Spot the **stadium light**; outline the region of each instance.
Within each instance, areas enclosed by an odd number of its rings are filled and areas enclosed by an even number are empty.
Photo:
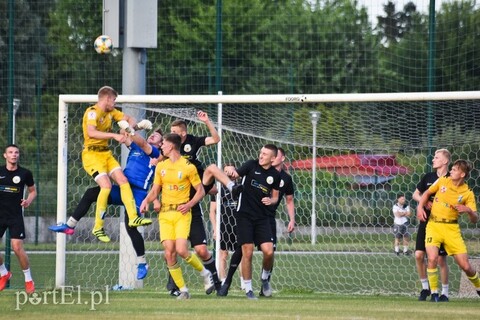
[[[311,122],[313,127],[312,138],[312,201],[311,224],[311,243],[313,246],[316,242],[317,229],[316,226],[316,140],[317,124],[321,114],[319,111],[310,111]]]

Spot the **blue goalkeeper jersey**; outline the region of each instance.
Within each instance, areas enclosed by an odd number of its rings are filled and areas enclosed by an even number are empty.
[[[161,155],[157,147],[152,146],[152,153],[148,156],[139,146],[132,142],[132,143],[129,147],[130,151],[126,162],[126,166],[124,170],[124,173],[128,180],[132,188],[139,188],[144,190],[148,190],[152,182],[155,171],[155,166],[150,165],[150,158],[157,158]]]

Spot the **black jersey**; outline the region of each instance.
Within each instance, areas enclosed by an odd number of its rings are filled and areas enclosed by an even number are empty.
[[[31,171],[25,168],[18,166],[16,170],[12,171],[7,170],[6,166],[0,166],[0,219],[5,219],[23,217],[23,209],[20,204],[24,196],[24,192],[25,186],[30,187],[34,185],[34,179]]]
[[[279,192],[278,202],[275,204],[268,207],[269,211],[270,211],[271,215],[275,216],[276,211],[280,203],[284,196],[285,195],[294,195],[294,186],[292,177],[286,172],[286,171],[282,170],[278,173],[280,173],[280,177]]]
[[[266,169],[259,165],[258,160],[249,160],[242,165],[236,172],[242,177],[243,190],[239,199],[239,203],[237,211],[250,216],[253,218],[268,216],[270,211],[261,201],[263,197],[270,197],[273,189],[279,190],[280,180],[280,173],[273,167]]]
[[[207,137],[205,136],[198,137],[190,134],[187,134],[185,142],[181,146],[180,151],[181,155],[191,162],[191,163],[195,165],[200,176],[201,179],[203,175],[203,166],[201,162],[197,158],[200,151],[200,148],[206,145],[205,142]]]

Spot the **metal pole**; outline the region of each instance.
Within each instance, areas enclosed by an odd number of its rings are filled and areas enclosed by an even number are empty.
[[[312,201],[311,224],[311,243],[313,246],[316,242],[317,233],[316,220],[316,156],[316,137],[317,123],[320,117],[321,112],[315,111],[310,111],[311,120],[313,129],[312,138]]]

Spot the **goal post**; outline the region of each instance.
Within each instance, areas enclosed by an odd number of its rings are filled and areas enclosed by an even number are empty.
[[[204,165],[231,162],[238,166],[248,159],[256,158],[263,143],[273,143],[287,150],[287,165],[296,186],[295,198],[297,226],[293,235],[285,234],[285,220],[287,216],[284,205],[279,206],[277,224],[279,240],[272,284],[276,290],[312,290],[320,292],[347,292],[410,294],[418,290],[414,260],[393,256],[392,214],[391,209],[397,193],[406,193],[411,207],[417,206],[411,198],[416,185],[429,166],[429,157],[436,148],[449,148],[454,159],[465,158],[478,166],[478,122],[480,118],[480,91],[463,92],[441,92],[346,94],[225,95],[119,95],[116,100],[119,107],[139,110],[158,127],[168,132],[171,121],[180,118],[188,121],[190,133],[197,135],[208,135],[207,127],[196,118],[194,110],[206,110],[221,135],[221,141],[217,146],[202,148],[201,159]],[[82,222],[78,225],[87,231],[76,230],[75,235],[67,237],[63,234],[57,235],[56,286],[80,283],[86,287],[120,284],[119,248],[132,244],[112,236],[112,244],[97,244],[90,234],[91,222]],[[80,156],[82,146],[81,118],[87,106],[96,103],[97,95],[60,95],[58,121],[57,221],[64,222],[92,180],[82,171]],[[146,248],[151,271],[145,281],[144,286],[164,290],[166,275],[158,234],[158,227],[155,223],[145,229]],[[480,254],[478,235],[475,228],[462,219],[462,226],[467,238],[467,246],[473,255]],[[109,208],[107,228],[120,234],[121,227],[118,210]],[[476,191],[480,191],[480,179],[476,170],[467,182]],[[185,267],[187,283],[198,282],[197,276]],[[318,111],[321,115],[315,128],[309,115]],[[410,231],[414,241],[416,220],[412,211]],[[259,258],[255,257],[254,282],[258,277]],[[93,279],[92,275],[80,275],[88,267],[99,278]],[[460,272],[452,276],[452,282],[460,283]],[[120,156],[121,148],[112,144],[116,156]],[[209,207],[205,199],[201,204],[205,213]],[[355,287],[355,283],[362,283],[362,288]],[[75,274],[75,278],[67,277],[69,273]],[[415,246],[411,240],[410,250]],[[134,261],[132,257],[128,271]]]

